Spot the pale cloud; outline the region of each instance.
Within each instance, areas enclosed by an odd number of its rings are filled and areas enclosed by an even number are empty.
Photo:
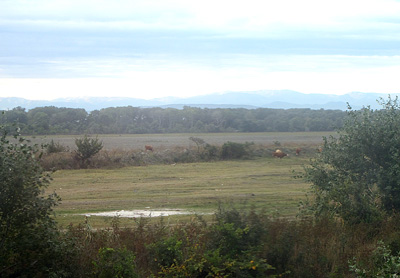
[[[0,79],[0,86],[3,96],[13,96],[18,95],[30,99],[69,97],[98,96],[130,97],[141,98],[153,98],[167,96],[177,96],[202,95],[216,92],[233,91],[245,91],[269,89],[287,89],[300,91],[304,93],[319,93],[342,94],[354,91],[389,93],[400,93],[398,85],[398,77],[400,57],[374,57],[369,61],[363,57],[327,56],[299,56],[289,58],[282,56],[280,60],[274,56],[266,57],[261,61],[249,61],[250,57],[240,57],[248,62],[232,61],[223,67],[216,67],[211,64],[207,65],[199,65],[155,60],[145,66],[129,63],[123,68],[120,63],[103,62],[102,66],[116,72],[116,78],[104,78],[100,76],[91,78],[68,78],[36,79],[26,78],[22,79],[8,78]],[[87,68],[91,68],[90,63],[86,63]],[[80,66],[86,71],[82,62]],[[71,68],[78,66],[70,64]],[[262,66],[265,62],[267,67]]]
[[[198,30],[205,29],[236,34],[246,35],[245,31],[259,35],[263,32],[282,30],[293,28],[314,29],[328,28],[332,29],[355,28],[365,29],[371,21],[376,27],[388,20],[397,18],[400,13],[400,2],[391,0],[373,0],[367,1],[351,0],[323,1],[313,0],[295,1],[291,0],[271,1],[260,0],[234,1],[223,0],[215,1],[208,0],[198,1],[160,0],[135,1],[129,0],[108,1],[104,0],[39,0],[35,1],[21,0],[2,0],[0,4],[0,18],[4,23],[35,24],[41,26],[52,24],[73,28],[95,28],[155,29]]]
[[[27,98],[53,98],[59,96],[104,96],[159,97],[168,95],[183,96],[240,90],[289,89],[309,93],[332,93],[341,94],[353,91],[373,91],[383,93],[400,93],[396,75],[399,71],[400,59],[400,1],[388,0],[342,0],[330,1],[306,0],[302,1],[284,0],[277,1],[263,0],[234,1],[141,0],[0,0],[0,96],[23,96]]]

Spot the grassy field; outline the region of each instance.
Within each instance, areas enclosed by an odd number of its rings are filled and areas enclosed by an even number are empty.
[[[194,163],[170,165],[154,165],[107,170],[103,169],[79,170],[61,170],[53,174],[54,179],[49,188],[49,192],[55,191],[62,197],[62,203],[56,208],[58,221],[62,226],[71,223],[83,222],[85,213],[94,212],[120,210],[149,209],[183,209],[192,211],[199,214],[216,212],[219,202],[225,206],[233,205],[237,208],[248,208],[252,206],[265,209],[267,213],[272,214],[278,213],[283,216],[292,216],[296,214],[299,201],[304,199],[309,186],[301,180],[293,178],[292,170],[301,171],[304,164],[309,162],[309,158],[291,156],[283,159],[266,158],[254,160],[240,161],[223,161],[203,163]],[[92,226],[105,226],[110,219],[106,217],[91,217]],[[132,219],[121,219],[128,226]]]
[[[151,145],[156,148],[164,149],[178,146],[189,148],[195,146],[194,142],[189,139],[191,136],[201,138],[207,143],[213,145],[221,145],[228,141],[240,143],[253,142],[256,144],[271,145],[278,142],[284,145],[299,146],[310,144],[316,145],[320,143],[323,136],[328,136],[336,133],[332,132],[296,132],[290,133],[286,132],[267,132],[263,133],[204,133],[182,134],[145,134],[111,135],[98,135],[99,139],[103,142],[105,149],[123,149],[127,150],[134,149],[143,149],[145,145]],[[63,135],[61,136],[36,136],[30,138],[36,143],[48,143],[52,140],[68,147],[72,150],[75,149],[75,139],[81,136],[70,135],[70,136]]]
[[[299,201],[305,198],[309,185],[298,179],[294,179],[292,171],[301,171],[315,153],[315,148],[322,143],[322,136],[328,136],[333,133],[268,133],[194,134],[108,135],[99,136],[108,150],[117,149],[140,149],[147,143],[156,147],[155,154],[158,150],[180,146],[195,147],[193,142],[187,139],[191,136],[202,138],[209,144],[220,145],[227,141],[238,142],[252,142],[274,147],[278,141],[283,149],[299,146],[307,150],[298,157],[293,155],[280,159],[266,157],[250,160],[223,161],[166,165],[152,165],[114,169],[60,170],[54,173],[48,192],[56,191],[62,197],[62,202],[56,209],[58,222],[62,225],[84,222],[84,213],[102,212],[106,211],[143,209],[158,210],[176,209],[189,210],[199,214],[216,212],[219,204],[226,206],[234,205],[238,209],[253,206],[259,209],[264,208],[269,215],[278,213],[283,216],[292,216],[296,214]],[[73,148],[74,139],[80,136],[50,136],[33,138],[38,141],[48,141],[52,139]],[[91,221],[94,226],[105,226],[110,217],[91,217]],[[132,219],[120,219],[128,226]],[[171,216],[169,217],[183,219],[185,216]]]

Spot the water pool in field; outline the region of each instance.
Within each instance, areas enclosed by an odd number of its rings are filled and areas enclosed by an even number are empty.
[[[88,216],[94,216],[115,217],[140,218],[141,217],[156,217],[165,216],[180,215],[184,215],[195,214],[195,212],[191,211],[182,210],[176,209],[170,209],[168,210],[126,210],[110,211],[106,212],[88,213],[83,214],[83,215]]]

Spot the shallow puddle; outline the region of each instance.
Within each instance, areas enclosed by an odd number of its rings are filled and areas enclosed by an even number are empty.
[[[180,215],[195,214],[195,212],[191,211],[180,210],[176,210],[170,209],[172,210],[128,210],[110,211],[106,212],[90,213],[83,214],[86,216],[95,216],[116,217],[129,217],[133,218],[138,217],[158,217],[163,216]]]

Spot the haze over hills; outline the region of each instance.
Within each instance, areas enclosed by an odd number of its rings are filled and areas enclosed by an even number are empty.
[[[140,107],[151,107],[176,108],[180,109],[186,106],[205,108],[245,108],[249,109],[262,108],[279,108],[283,109],[298,108],[323,109],[333,109],[346,110],[348,102],[353,109],[359,109],[366,106],[376,109],[381,107],[377,101],[381,98],[387,99],[389,94],[370,93],[354,92],[343,95],[323,94],[304,94],[299,92],[286,90],[264,90],[262,91],[236,92],[229,92],[183,98],[171,97],[151,99],[149,100],[134,98],[102,97],[76,98],[62,98],[50,101],[44,100],[30,100],[10,97],[6,98],[0,98],[0,110],[8,110],[19,106],[29,110],[36,107],[50,106],[74,108],[82,108],[88,111],[98,110],[103,108],[127,106]]]

